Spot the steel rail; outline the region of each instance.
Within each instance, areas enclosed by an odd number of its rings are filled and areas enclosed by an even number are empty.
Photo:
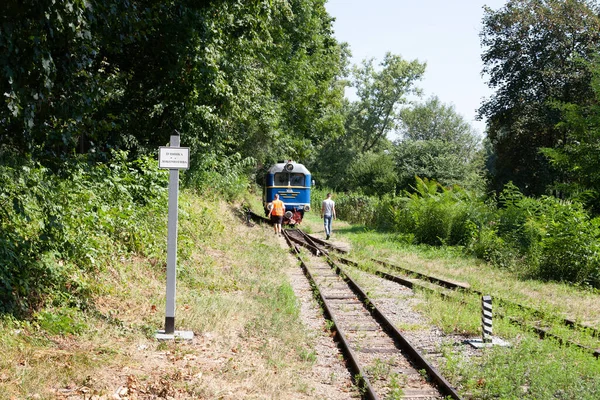
[[[339,324],[331,310],[331,305],[319,289],[315,279],[302,258],[298,247],[291,242],[297,242],[292,239],[288,232],[284,230],[284,236],[288,244],[292,249],[299,261],[303,271],[310,283],[312,288],[318,295],[324,311],[325,317],[332,322],[330,330],[336,332],[334,338],[338,343],[346,357],[352,371],[354,373],[353,378],[361,389],[365,399],[372,400],[379,400],[373,388],[364,371],[359,365],[358,358],[351,348],[343,332],[338,328]]]
[[[379,309],[360,287],[340,266],[335,264],[334,260],[326,254],[326,261],[335,272],[344,280],[365,306],[372,316],[386,332],[394,342],[398,344],[400,350],[405,352],[410,360],[418,369],[425,370],[428,376],[435,384],[443,395],[455,399],[460,399],[460,395],[456,391],[451,385],[423,356]],[[327,301],[319,290],[319,296],[328,309],[329,315],[332,315]],[[304,271],[310,275],[309,279],[313,282],[312,276],[301,258],[299,256]],[[288,245],[293,241],[301,245],[300,240],[291,239],[286,231],[286,239],[289,238]],[[353,353],[348,344],[342,345],[348,349],[348,353]],[[304,237],[313,238],[300,231]],[[361,373],[361,375],[366,381],[366,376]],[[345,336],[338,330],[342,338]],[[316,246],[309,244],[310,248]],[[326,252],[321,249],[324,255]]]
[[[484,295],[483,292],[464,285],[442,279],[414,271],[382,260],[373,259],[371,260],[391,269],[398,270],[410,275],[413,275],[423,280],[425,280],[453,290],[461,290],[482,296]],[[585,332],[589,332],[592,337],[600,337],[600,331],[594,327],[584,324],[579,323],[571,319],[559,317],[563,324],[564,325],[573,329],[578,329]],[[542,311],[536,309],[525,305],[504,299],[500,297],[494,296],[495,301],[506,306],[512,306],[529,312],[538,317],[543,318],[549,316]]]
[[[444,396],[448,396],[454,399],[460,399],[461,397],[452,386],[425,358],[393,324],[350,276],[338,265],[329,257],[327,257],[327,262],[348,284],[352,290],[361,300],[365,304],[372,315],[382,326],[387,333],[396,341],[401,344],[401,349],[407,352],[411,361],[420,369],[424,369],[429,377],[434,381]]]
[[[373,258],[370,260],[391,269],[395,269],[416,277],[439,285],[446,288],[454,290],[461,290],[483,296],[483,292],[477,290],[470,287],[470,285],[454,282],[422,273],[384,261]],[[559,317],[564,325],[573,329],[587,332],[593,337],[600,338],[600,330],[590,325],[579,323],[573,319],[567,318]],[[525,305],[494,296],[494,298],[497,302],[506,306],[512,306],[529,312],[533,315],[542,318],[547,317],[547,314],[542,311],[536,309]],[[538,330],[542,328],[533,328],[542,335],[559,339],[546,331],[542,332]],[[348,253],[345,250],[329,245],[331,249],[343,254]],[[337,257],[343,262],[351,265],[358,266],[353,261]],[[600,350],[595,350],[594,355],[598,358],[600,355]],[[310,236],[313,240],[321,242],[320,240]]]
[[[548,330],[538,326],[526,323],[515,318],[508,316],[503,313],[496,313],[499,317],[508,319],[513,325],[517,325],[524,329],[531,330],[542,339],[549,338],[556,340],[562,346],[572,346],[588,352],[596,358],[600,358],[600,349],[595,349],[561,337],[548,331]],[[454,298],[447,293],[441,292],[412,280],[403,278],[396,275],[392,275],[382,271],[376,270],[375,274],[385,279],[398,283],[411,289],[415,287],[435,293],[447,298]],[[456,285],[458,289],[471,294],[483,295],[481,292],[459,285],[447,281],[447,285],[438,285],[453,291],[452,286]],[[360,268],[360,264],[342,257],[336,257],[343,263],[352,266],[356,268]],[[424,281],[428,281],[435,284],[439,281],[444,281],[433,276],[431,280],[419,278]],[[505,305],[512,305],[519,306],[508,301],[504,301]],[[427,275],[416,273],[426,278]],[[383,262],[376,260],[372,261],[377,261],[381,264]],[[529,307],[521,307],[527,310]],[[397,269],[404,269],[401,266]],[[538,310],[532,309],[531,310],[540,312]]]

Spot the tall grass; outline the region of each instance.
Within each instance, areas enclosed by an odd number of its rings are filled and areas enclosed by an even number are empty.
[[[361,224],[373,229],[396,233],[410,243],[438,246],[460,246],[466,252],[490,262],[498,267],[508,269],[523,277],[568,282],[589,287],[600,288],[600,219],[591,217],[581,204],[552,197],[530,198],[520,193],[515,186],[509,184],[496,200],[483,197],[458,187],[444,187],[434,181],[417,179],[417,184],[412,193],[405,193],[401,196],[384,196],[380,198],[350,193],[335,194],[337,216],[349,222]],[[320,209],[320,202],[325,196],[326,190],[314,190],[313,195],[313,208]]]

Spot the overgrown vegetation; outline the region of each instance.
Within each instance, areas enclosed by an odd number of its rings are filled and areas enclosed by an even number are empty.
[[[384,196],[380,198],[349,193],[336,195],[336,209],[339,217],[353,223],[363,224],[370,228],[395,233],[401,240],[411,243],[438,246],[460,246],[467,254],[472,254],[497,266],[511,271],[523,278],[531,278],[569,282],[587,287],[600,288],[600,219],[589,214],[580,203],[546,196],[537,199],[524,196],[514,185],[508,185],[495,202],[458,187],[445,187],[434,181],[417,179],[417,184],[412,193],[405,192],[405,196]],[[318,207],[325,193],[321,190],[313,193],[313,208]]]
[[[1,193],[0,250],[0,311],[5,313],[28,314],[47,302],[67,306],[81,306],[86,304],[95,288],[91,281],[94,274],[121,255],[134,253],[154,258],[165,251],[160,245],[166,226],[163,216],[166,205],[165,171],[159,171],[156,160],[146,157],[130,162],[126,161],[126,153],[113,154],[114,163],[95,165],[82,160],[71,160],[58,174],[34,162],[0,166]]]
[[[82,175],[71,176],[74,187],[84,182],[92,187],[72,194],[45,192],[50,203],[65,195],[70,198],[61,205],[74,211],[57,215],[65,241],[60,250],[69,249],[76,233],[83,235],[78,244],[95,248],[93,262],[83,252],[78,258],[54,251],[51,265],[68,265],[58,276],[56,285],[49,285],[47,280],[27,289],[39,292],[37,304],[27,303],[29,319],[2,313],[0,321],[0,389],[6,397],[24,398],[30,396],[52,398],[66,394],[84,396],[109,396],[122,388],[131,396],[149,394],[186,398],[216,398],[223,395],[223,387],[241,397],[253,395],[266,398],[291,397],[298,393],[309,395],[313,389],[302,377],[315,359],[310,357],[312,346],[299,320],[297,300],[282,271],[287,264],[287,254],[272,237],[270,229],[246,226],[242,215],[236,214],[229,204],[205,188],[183,189],[180,195],[176,329],[194,331],[195,339],[191,342],[158,343],[154,334],[163,327],[165,305],[166,215],[165,183],[169,180],[164,171],[157,170],[155,161],[146,160],[146,165],[120,163],[124,168],[105,169],[81,163]],[[39,221],[31,209],[41,206],[43,199],[25,197],[24,204],[32,223],[18,232],[28,231],[33,244],[39,246],[34,233]],[[145,195],[136,202],[130,199],[132,193],[142,193],[147,189],[155,190],[153,198]],[[111,218],[106,224],[97,220],[94,209]],[[124,182],[112,185],[103,181],[110,178],[114,182],[121,178]],[[52,174],[46,175],[50,187]]]

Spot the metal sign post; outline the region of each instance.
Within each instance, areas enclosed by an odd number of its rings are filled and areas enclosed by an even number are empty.
[[[157,339],[173,339],[176,337],[185,339],[189,339],[193,338],[193,332],[175,331],[175,309],[176,287],[177,243],[178,217],[179,169],[187,169],[189,166],[189,148],[185,148],[179,147],[180,143],[180,137],[178,132],[170,136],[170,147],[159,147],[159,168],[165,168],[169,169],[169,188],[168,213],[167,267],[166,300],[166,309],[165,326],[164,331],[158,331],[156,335]]]

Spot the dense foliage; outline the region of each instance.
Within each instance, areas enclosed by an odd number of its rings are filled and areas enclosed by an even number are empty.
[[[268,158],[303,157],[325,136],[335,136],[341,132],[342,122],[338,113],[344,89],[335,85],[345,63],[346,54],[333,38],[330,17],[326,14],[323,0],[306,1],[208,2],[182,1],[78,1],[68,2],[7,0],[0,18],[0,88],[7,105],[0,108],[0,145],[12,152],[52,165],[78,152],[94,154],[101,160],[109,158],[111,149],[128,149],[132,158],[168,143],[169,136],[176,128],[183,134],[182,145],[191,146],[194,161],[209,153],[228,156],[239,152],[253,155],[259,163]]]
[[[600,41],[600,29],[599,8],[594,0],[509,0],[504,7],[496,11],[486,7],[480,39],[484,50],[482,57],[484,64],[483,72],[489,76],[489,86],[496,91],[479,109],[479,114],[488,119],[488,135],[495,152],[494,162],[491,166],[492,188],[499,192],[510,180],[527,195],[544,195],[553,183],[562,179],[550,166],[545,156],[540,152],[540,148],[560,148],[564,143],[564,133],[556,126],[562,119],[561,114],[552,103],[556,101],[584,105],[593,99],[589,63],[598,52]]]
[[[361,167],[351,167],[354,161],[373,167],[373,162],[363,160],[370,153],[381,154],[391,146],[387,135],[392,133],[397,127],[402,106],[407,105],[410,94],[419,94],[420,90],[416,86],[416,82],[421,79],[425,71],[425,64],[416,60],[408,61],[397,55],[387,53],[376,69],[374,59],[364,60],[361,66],[355,66],[352,70],[352,85],[357,91],[358,101],[346,101],[343,108],[344,132],[340,137],[330,136],[316,155],[316,159],[308,163],[317,180],[326,186],[344,190],[348,190],[356,187],[352,175],[348,172]]]
[[[121,255],[134,252],[152,257],[163,254],[162,240],[166,234],[166,172],[158,170],[156,161],[144,157],[132,162],[126,162],[126,153],[115,153],[111,164],[92,166],[85,162],[73,160],[61,176],[36,163],[0,166],[0,286],[0,312],[28,313],[48,301],[67,306],[83,306],[93,291],[91,284],[94,271]]]
[[[0,312],[28,313],[46,301],[85,302],[88,282],[100,262],[121,252],[147,253],[155,251],[154,231],[162,233],[165,212],[164,187],[167,181],[151,159],[175,131],[181,134],[181,145],[191,147],[191,169],[184,174],[183,182],[194,189],[234,198],[247,189],[255,166],[283,158],[305,158],[325,139],[337,137],[344,129],[341,113],[343,86],[337,81],[345,71],[347,52],[333,37],[330,18],[325,11],[324,0],[267,0],[251,2],[209,1],[98,1],[6,0],[0,14],[0,90],[4,100],[0,109],[0,221]]]
[[[560,147],[542,149],[543,154],[547,156],[555,169],[560,173],[557,178],[553,188],[564,196],[581,201],[596,214],[600,213],[600,161],[597,156],[600,145],[600,66],[597,60],[591,66],[593,75],[592,86],[594,94],[590,100],[590,104],[584,105],[572,103],[555,103],[556,108],[562,112],[563,120],[557,126],[563,133],[563,139]]]
[[[600,91],[600,64],[596,62],[600,40],[600,8],[591,0],[510,0],[500,10],[485,9],[482,34],[484,71],[495,93],[478,111],[489,122],[485,161],[496,197],[484,197],[483,155],[477,134],[454,109],[433,97],[421,104],[409,101],[425,71],[425,63],[388,53],[378,65],[371,59],[349,69],[349,48],[333,38],[332,19],[324,9],[325,0],[195,1],[6,0],[0,18],[0,89],[4,100],[0,120],[0,312],[27,313],[47,301],[83,306],[89,295],[91,274],[111,257],[128,252],[151,254],[164,251],[155,244],[164,224],[166,176],[152,160],[159,146],[168,144],[169,135],[180,131],[182,145],[191,147],[191,169],[183,174],[183,184],[200,192],[233,200],[245,192],[256,175],[273,161],[291,158],[308,165],[319,186],[345,193],[336,198],[340,218],[397,233],[398,239],[431,245],[460,245],[471,253],[528,277],[563,280],[600,288],[599,223],[593,216],[600,210],[599,167],[597,159]],[[343,100],[345,85],[356,88],[357,101]],[[317,190],[313,206],[318,208],[325,193]],[[563,200],[546,196],[551,191]]]
[[[497,203],[456,186],[445,187],[434,181],[417,179],[416,191],[400,196],[389,196],[377,197],[347,193],[334,195],[337,214],[340,218],[372,228],[395,233],[398,240],[410,243],[437,246],[461,246],[466,253],[474,255],[499,267],[510,270],[522,277],[569,282],[585,286],[600,288],[600,218],[594,218],[577,202],[560,200],[550,196],[544,196],[538,199],[525,196],[513,185],[509,185],[501,192]],[[324,191],[314,191],[312,207],[319,207],[324,195]]]

